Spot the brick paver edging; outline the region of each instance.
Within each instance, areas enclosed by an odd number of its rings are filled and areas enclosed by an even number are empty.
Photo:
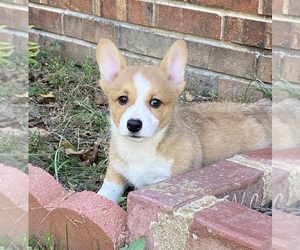
[[[248,207],[263,204],[269,198],[268,172],[268,166],[271,167],[271,149],[264,149],[239,156],[170,179],[141,190],[130,192],[128,199],[128,208],[126,213],[119,206],[93,192],[87,191],[72,193],[66,191],[48,173],[37,167],[29,165],[29,216],[30,234],[42,239],[46,233],[52,232],[56,245],[64,247],[68,244],[69,249],[118,249],[133,240],[142,236],[147,236],[147,249],[267,249],[271,249],[271,217],[257,212]],[[0,185],[0,193],[11,199],[11,203],[19,204],[9,190]],[[2,172],[10,168],[0,166]],[[255,162],[255,166],[246,166]],[[22,178],[27,179],[25,173]]]

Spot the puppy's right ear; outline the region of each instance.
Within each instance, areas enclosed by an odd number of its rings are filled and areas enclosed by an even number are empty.
[[[104,80],[105,83],[108,84],[112,83],[117,77],[122,69],[126,66],[126,61],[116,46],[111,40],[107,39],[100,39],[96,49],[96,57],[100,72],[101,76],[101,80]]]

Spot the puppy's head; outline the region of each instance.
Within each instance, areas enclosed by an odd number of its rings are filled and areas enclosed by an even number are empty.
[[[109,39],[101,39],[97,45],[96,54],[101,76],[100,85],[104,93],[109,99],[110,110],[113,129],[117,130],[120,135],[127,137],[133,140],[140,140],[151,137],[156,133],[167,126],[171,118],[179,96],[185,87],[184,75],[188,54],[186,43],[182,40],[176,41],[170,48],[164,57],[159,66],[127,66],[126,61],[117,48]]]

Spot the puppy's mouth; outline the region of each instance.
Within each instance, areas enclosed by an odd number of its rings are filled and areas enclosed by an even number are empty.
[[[141,141],[146,138],[137,134],[130,134],[126,137],[129,139],[133,141]]]

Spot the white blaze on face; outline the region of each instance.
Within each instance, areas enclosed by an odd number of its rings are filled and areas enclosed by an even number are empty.
[[[127,129],[127,123],[129,119],[138,119],[142,121],[142,128],[139,132],[135,133],[136,136],[143,137],[150,137],[154,135],[159,124],[159,122],[155,116],[151,112],[146,105],[149,100],[146,100],[146,97],[151,86],[148,80],[144,78],[141,74],[134,75],[134,80],[135,90],[137,95],[137,99],[136,99],[134,104],[127,109],[122,116],[120,121],[119,130],[119,134],[126,136],[133,134]]]

